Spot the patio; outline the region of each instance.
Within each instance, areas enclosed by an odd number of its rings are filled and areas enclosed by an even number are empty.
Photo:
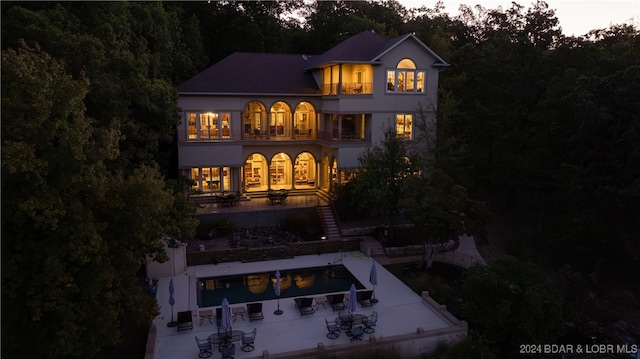
[[[464,339],[467,334],[467,322],[459,321],[424,293],[422,297],[417,294],[377,263],[378,284],[375,289],[375,297],[380,300],[375,306],[363,308],[358,304],[356,314],[370,315],[374,310],[380,315],[374,334],[365,334],[362,341],[351,342],[349,337],[343,331],[337,339],[328,339],[325,320],[335,320],[339,313],[320,305],[313,315],[301,316],[292,298],[280,298],[280,308],[285,313],[276,316],[277,300],[263,301],[264,320],[251,322],[239,316],[233,323],[233,329],[249,333],[256,327],[255,351],[243,352],[237,346],[234,358],[308,358],[324,352],[337,354],[359,348],[368,349],[379,346],[393,346],[409,356],[434,350],[439,341],[454,342]],[[350,252],[342,254],[332,253],[319,255],[303,256],[287,259],[248,263],[234,262],[188,267],[186,272],[173,277],[175,289],[174,321],[180,311],[191,310],[193,315],[193,330],[178,332],[176,328],[166,326],[172,319],[168,288],[171,277],[158,280],[157,300],[160,306],[160,315],[155,319],[149,336],[146,359],[157,359],[198,358],[198,349],[194,337],[205,338],[217,332],[215,321],[211,325],[207,319],[200,325],[196,295],[196,278],[279,270],[327,265],[327,263],[340,262],[368,289],[374,289],[368,280],[372,259],[359,252]],[[215,352],[214,356],[219,357],[221,353]]]

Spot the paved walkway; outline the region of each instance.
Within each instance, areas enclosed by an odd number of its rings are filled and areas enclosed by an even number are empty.
[[[475,240],[472,236],[463,235],[459,237],[459,244],[456,250],[438,253],[435,258],[435,261],[448,263],[467,268],[476,263],[487,264],[483,257],[479,252],[476,245]],[[372,237],[366,236],[362,242],[363,248],[371,254],[381,265],[386,265],[399,263],[420,262],[425,261],[424,254],[394,257],[390,257],[386,256],[381,244]]]
[[[378,263],[377,268],[378,284],[375,288],[368,282],[372,259],[359,252],[341,253],[342,263],[367,289],[375,289],[375,297],[380,301],[373,307],[357,307],[357,314],[371,315],[374,310],[380,315],[375,333],[365,335],[362,341],[353,342],[343,333],[335,340],[328,339],[325,319],[334,321],[338,314],[329,308],[320,308],[312,315],[301,317],[292,298],[263,301],[264,320],[255,322],[239,319],[233,323],[233,329],[249,332],[257,327],[256,350],[248,353],[237,350],[235,357],[239,359],[258,358],[310,358],[326,353],[343,353],[351,350],[373,348],[380,346],[393,346],[408,356],[415,356],[421,353],[433,351],[439,342],[458,342],[467,336],[467,324],[458,320],[430,298],[419,296]],[[213,265],[189,266],[187,271],[169,278],[159,278],[157,298],[161,313],[155,320],[147,350],[147,358],[162,359],[197,358],[198,351],[194,337],[205,338],[218,332],[214,321],[212,325],[205,320],[201,325],[198,320],[197,288],[197,278],[204,278],[291,269],[326,265],[337,257],[337,252],[319,255],[301,256],[289,259],[250,263],[230,262]],[[168,327],[167,323],[177,316],[177,312],[190,310],[193,316],[193,329],[181,332],[175,327]],[[169,306],[168,284],[172,277],[174,281],[175,291],[175,306]],[[285,312],[281,315],[273,315],[277,307]]]

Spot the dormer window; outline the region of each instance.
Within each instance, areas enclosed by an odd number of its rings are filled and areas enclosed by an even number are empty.
[[[398,93],[425,93],[425,87],[426,71],[422,70],[417,70],[414,62],[410,59],[405,58],[399,62],[396,69],[387,70],[387,92]]]

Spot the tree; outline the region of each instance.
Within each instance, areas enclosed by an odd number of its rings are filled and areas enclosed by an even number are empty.
[[[500,357],[516,357],[519,345],[523,343],[553,343],[563,334],[563,318],[562,301],[553,289],[549,280],[538,267],[530,263],[521,261],[513,257],[503,257],[488,265],[475,265],[465,272],[458,285],[461,299],[460,309],[462,317],[469,322],[470,326],[475,328]]]
[[[349,37],[364,31],[372,31],[388,37],[394,37],[403,33],[403,16],[398,12],[403,12],[404,8],[396,1],[392,0],[380,2],[366,1],[359,2],[338,0],[340,1],[317,1],[309,5],[307,10],[306,25],[308,36],[308,42],[313,45],[313,52],[323,52]]]
[[[361,209],[367,209],[374,214],[386,217],[389,225],[389,230],[392,230],[393,217],[399,214],[399,202],[401,198],[402,183],[406,178],[417,175],[417,170],[408,157],[405,142],[398,138],[394,128],[390,126],[383,129],[384,135],[381,142],[367,149],[359,158],[361,168],[353,182],[353,198],[357,198]]]
[[[482,203],[468,198],[466,189],[462,186],[455,184],[451,178],[439,169],[431,169],[426,178],[418,177],[409,177],[404,181],[399,205],[407,216],[425,235],[426,260],[425,267],[431,268],[433,260],[443,247],[445,242],[462,234],[473,235],[480,244],[487,241],[487,226],[490,215]]]
[[[164,41],[165,28],[154,28],[159,24],[167,25],[157,4],[102,3],[98,4],[46,4],[3,6],[2,95],[2,210],[2,245],[3,355],[19,357],[27,347],[33,355],[56,358],[93,357],[102,349],[120,342],[123,323],[135,322],[148,326],[157,312],[156,303],[138,284],[140,270],[150,254],[161,259],[161,239],[166,236],[189,239],[195,231],[194,206],[188,202],[180,185],[165,181],[159,164],[158,147],[178,121],[175,89],[161,73],[168,69],[165,44],[154,44],[155,40]],[[140,22],[141,28],[133,28],[134,15],[157,19]],[[147,32],[148,37],[136,36],[138,31]],[[164,49],[155,54],[150,48]]]

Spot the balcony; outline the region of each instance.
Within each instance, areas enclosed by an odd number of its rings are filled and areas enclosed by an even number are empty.
[[[337,95],[340,88],[340,93],[346,95],[352,95],[373,94],[373,88],[372,83],[343,82],[340,87],[339,83],[325,84],[322,87],[322,95]]]

